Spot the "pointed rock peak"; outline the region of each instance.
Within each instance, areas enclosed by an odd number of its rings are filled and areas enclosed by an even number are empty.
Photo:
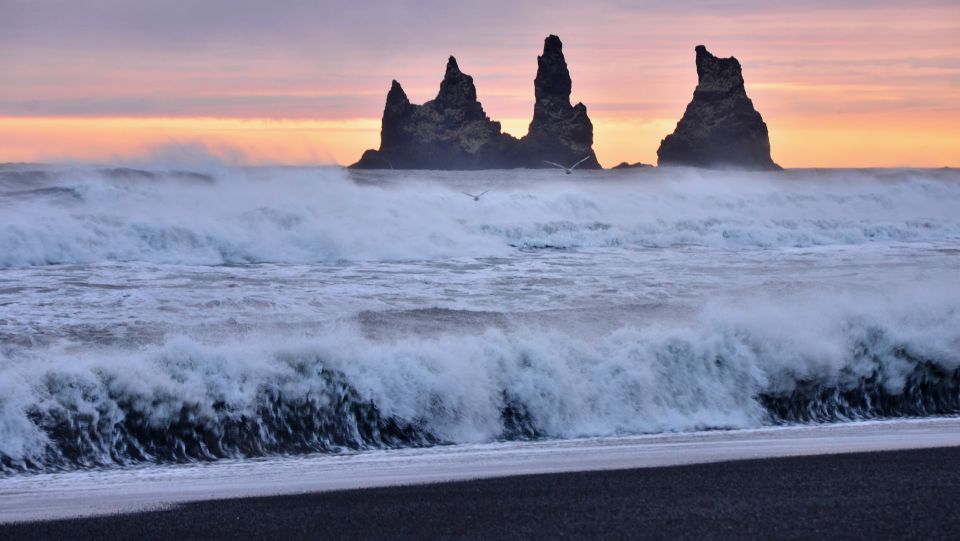
[[[735,57],[719,58],[710,53],[704,45],[699,45],[695,48],[696,54],[696,65],[698,76],[698,86],[696,90],[702,92],[723,92],[738,89],[743,89],[743,83],[742,70],[739,62]]]
[[[454,56],[450,55],[448,59],[445,74],[445,78],[454,77],[463,73],[460,70],[457,62]]]
[[[535,81],[535,96],[537,100],[549,98],[559,98],[566,101],[569,107],[569,98],[572,86],[572,82],[562,50],[562,44],[559,38],[553,34],[545,38],[543,55],[538,56],[538,69]]]
[[[477,102],[476,91],[472,77],[461,72],[455,58],[450,55],[446,68],[444,79],[441,83],[439,92],[436,101],[441,106],[454,108],[467,106]]]
[[[717,58],[702,45],[695,47],[698,84],[684,114],[673,133],[664,138],[657,152],[659,165],[685,165],[701,167],[734,167],[751,169],[772,170],[780,169],[771,159],[767,126],[746,93],[740,64],[736,58]]]
[[[397,104],[410,103],[404,91],[399,83],[395,80],[393,80],[387,96],[387,106]]]
[[[583,104],[571,105],[570,100],[572,81],[562,49],[563,44],[557,35],[548,35],[544,41],[543,54],[537,57],[538,69],[534,84],[536,97],[533,116],[526,135],[522,141],[527,150],[528,167],[544,167],[544,160],[567,164],[577,163],[587,157],[580,167],[594,169],[600,168],[592,149],[593,141],[593,126]]]
[[[553,54],[562,54],[562,43],[559,37],[551,34],[545,39],[543,51],[544,55]]]

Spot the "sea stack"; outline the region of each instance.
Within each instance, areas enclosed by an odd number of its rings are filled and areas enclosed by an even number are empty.
[[[483,169],[510,167],[514,164],[518,140],[501,132],[500,123],[489,120],[478,100],[473,78],[460,70],[455,57],[449,56],[444,77],[436,98],[421,105],[411,104],[399,83],[394,80],[388,94],[382,120],[380,150],[367,150],[358,162],[350,167],[361,169]]]
[[[749,169],[774,170],[781,168],[771,160],[767,126],[746,94],[741,66],[736,58],[717,58],[702,45],[698,45],[695,50],[698,81],[693,97],[674,132],[664,138],[658,150],[658,165],[681,165],[703,167],[725,167]]]
[[[421,105],[411,104],[399,83],[394,80],[388,94],[382,120],[380,149],[367,150],[351,168],[364,169],[427,169],[460,170],[551,167],[545,160],[569,166],[584,158],[589,157],[578,169],[600,169],[592,147],[593,137],[592,124],[582,103],[570,105],[572,84],[559,37],[552,35],[546,38],[542,55],[538,57],[538,71],[534,82],[535,94],[534,116],[526,136],[519,140],[502,132],[500,123],[488,118],[479,102],[472,77],[461,72],[454,56],[449,58],[437,98]]]
[[[534,82],[535,94],[534,114],[526,136],[521,140],[527,162],[523,165],[530,167],[543,167],[545,159],[568,166],[588,156],[590,157],[578,167],[585,169],[601,169],[592,147],[593,141],[593,127],[584,104],[571,105],[572,81],[562,49],[562,43],[558,36],[550,35],[545,40],[542,55],[538,56],[538,71]]]

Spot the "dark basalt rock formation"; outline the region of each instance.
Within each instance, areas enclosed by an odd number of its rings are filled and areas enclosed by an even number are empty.
[[[658,150],[658,165],[684,165],[704,167],[730,167],[754,169],[781,169],[771,158],[767,126],[746,94],[740,64],[735,57],[720,59],[711,54],[702,44],[696,47],[696,64],[698,76],[698,84],[682,118],[678,123],[674,133],[664,138]]]
[[[569,99],[572,85],[559,38],[550,35],[545,41],[544,52],[538,59],[539,67],[535,84],[536,100],[533,120],[527,136],[519,140],[501,131],[501,125],[487,117],[477,96],[472,77],[461,72],[454,57],[449,58],[445,75],[436,98],[421,105],[411,104],[399,83],[394,80],[388,94],[382,120],[380,150],[367,150],[351,168],[366,169],[430,169],[463,170],[526,167],[537,168],[550,167],[543,160],[569,165],[590,156],[579,168],[600,169],[592,148],[592,126],[583,104],[571,105]]]
[[[641,162],[637,162],[632,164],[627,162],[622,162],[610,169],[617,170],[629,169],[640,168],[650,168],[654,166],[651,164],[646,164]]]
[[[586,157],[591,157],[578,167],[585,169],[601,169],[592,147],[593,141],[593,127],[582,102],[571,106],[570,98],[572,82],[562,50],[562,43],[556,35],[550,35],[545,39],[543,53],[538,59],[538,70],[534,83],[536,99],[533,118],[526,136],[522,139],[523,155],[527,160],[524,165],[528,167],[543,167],[543,159],[569,166]]]
[[[411,104],[399,83],[394,80],[388,94],[382,120],[380,150],[368,150],[353,167],[365,169],[476,169],[512,167],[518,144],[516,139],[501,132],[500,123],[489,119],[478,101],[472,77],[461,72],[455,59],[452,55],[448,60],[445,75],[436,98],[421,105]]]

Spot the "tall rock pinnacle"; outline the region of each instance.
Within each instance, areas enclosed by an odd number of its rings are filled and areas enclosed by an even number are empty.
[[[538,59],[538,71],[534,83],[536,100],[534,122],[536,122],[538,116],[542,117],[550,109],[564,106],[570,107],[569,99],[572,89],[572,82],[562,49],[562,43],[558,36],[550,35],[545,39],[543,53]]]
[[[770,147],[767,126],[746,94],[740,64],[736,58],[717,58],[702,45],[695,48],[698,83],[692,100],[688,105],[674,132],[663,139],[657,153],[660,165],[686,165],[704,167],[733,167],[753,169],[780,169],[770,158]]]
[[[477,100],[477,94],[472,77],[461,72],[455,57],[449,56],[444,78],[440,86],[439,92],[435,100],[436,106],[446,108],[468,108],[475,112],[482,113],[482,108]]]
[[[527,134],[522,140],[528,167],[544,167],[543,159],[569,165],[589,156],[590,158],[579,167],[587,169],[600,169],[593,148],[593,127],[583,103],[570,104],[572,82],[562,49],[562,43],[558,36],[550,35],[544,41],[543,55],[538,56],[538,71],[534,82],[535,94],[534,115]]]
[[[404,91],[399,83],[394,80],[388,93],[382,121],[381,138],[382,146],[390,147],[399,143],[402,139],[401,131],[404,122],[416,108],[409,101]]]

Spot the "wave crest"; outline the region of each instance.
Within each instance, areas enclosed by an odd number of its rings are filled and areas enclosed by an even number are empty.
[[[907,312],[901,299],[892,299],[882,307],[849,304],[824,310],[825,303],[792,303],[787,311],[778,306],[709,309],[696,324],[622,328],[609,334],[578,338],[571,333],[542,329],[500,330],[374,340],[352,325],[300,340],[253,336],[233,343],[207,344],[183,337],[141,350],[75,351],[69,347],[7,351],[0,377],[0,459],[4,471],[69,468],[141,462],[171,462],[321,451],[427,445],[538,437],[571,437],[762,426],[768,424],[960,413],[960,306],[950,294],[924,301],[923,311]]]
[[[949,171],[905,171],[894,177],[871,171],[793,172],[756,174],[675,169],[628,175],[600,172],[571,183],[541,171],[433,175],[415,172],[356,179],[337,169],[278,169],[221,169],[212,176],[179,172],[118,175],[115,171],[73,169],[42,171],[0,183],[0,267],[111,261],[140,261],[181,264],[306,263],[366,260],[418,260],[465,256],[500,256],[516,248],[662,247],[679,245],[742,248],[955,240],[960,237],[960,175]],[[458,192],[479,187],[492,190],[478,203]]]

